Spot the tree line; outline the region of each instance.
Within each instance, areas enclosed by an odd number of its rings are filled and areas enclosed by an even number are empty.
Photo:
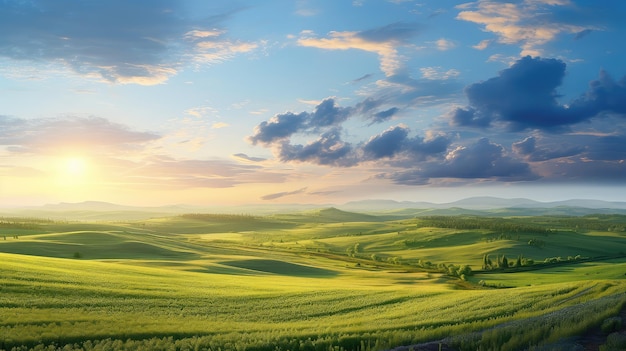
[[[260,218],[252,215],[242,214],[214,214],[194,213],[189,214],[184,214],[179,216],[186,219],[209,221],[236,222],[257,220]]]
[[[428,227],[445,228],[470,230],[471,229],[480,229],[489,230],[497,232],[518,233],[542,233],[547,235],[552,232],[552,229],[533,224],[523,223],[516,220],[490,217],[470,217],[448,216],[428,216],[426,217],[418,217],[419,221],[417,225],[421,227]]]

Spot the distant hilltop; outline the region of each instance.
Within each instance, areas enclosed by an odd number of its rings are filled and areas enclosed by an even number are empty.
[[[349,202],[339,208],[352,211],[363,210],[386,210],[410,208],[425,209],[438,209],[461,208],[467,209],[482,210],[506,208],[528,208],[526,209],[539,208],[572,207],[595,209],[621,209],[626,210],[626,202],[612,202],[599,200],[583,199],[575,199],[551,202],[541,202],[524,198],[510,198],[486,197],[472,197],[448,203],[417,202],[405,201],[400,202],[391,200],[366,200]]]
[[[442,203],[383,200],[365,200],[348,202],[344,204],[250,204],[234,206],[193,206],[184,204],[152,207],[142,206],[129,206],[97,201],[89,201],[74,203],[61,203],[9,209],[0,209],[0,217],[15,216],[75,220],[140,220],[152,218],[194,213],[238,214],[245,215],[269,215],[281,213],[293,213],[327,209],[319,214],[335,217],[347,216],[344,212],[355,212],[369,215],[407,217],[435,215],[515,216],[559,215],[578,216],[593,214],[626,214],[626,202],[614,202],[586,199],[575,199],[551,202],[541,202],[524,198],[472,197],[448,203]]]

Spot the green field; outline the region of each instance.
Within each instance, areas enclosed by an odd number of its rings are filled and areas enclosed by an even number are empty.
[[[252,216],[196,214],[146,220],[92,223],[11,218],[0,220],[0,350],[382,350],[405,346],[412,349],[487,350],[569,350],[581,346],[583,336],[620,314],[626,306],[626,216],[614,215],[575,217],[434,217],[406,218],[348,213],[332,209],[280,215]],[[622,340],[614,334],[604,326],[605,350],[614,349]]]

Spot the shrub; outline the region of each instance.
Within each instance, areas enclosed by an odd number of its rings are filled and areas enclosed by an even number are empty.
[[[616,333],[609,334],[607,338],[606,344],[600,346],[599,351],[613,351],[626,350],[626,334]]]
[[[612,317],[604,320],[601,325],[601,329],[603,333],[608,334],[620,330],[622,326],[622,318],[618,316],[616,317]]]

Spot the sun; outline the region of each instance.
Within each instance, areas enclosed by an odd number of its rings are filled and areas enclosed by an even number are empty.
[[[68,157],[65,161],[63,168],[65,175],[74,178],[79,178],[85,175],[87,169],[87,165],[86,161],[82,158],[78,157]]]
[[[92,166],[89,159],[75,154],[73,155],[60,156],[55,160],[56,174],[56,184],[65,189],[72,189],[72,191],[76,191],[80,189],[86,189],[90,186],[93,173]]]
[[[63,158],[59,166],[59,176],[67,182],[78,182],[84,180],[88,176],[89,170],[89,164],[85,158],[78,156],[70,156]]]

